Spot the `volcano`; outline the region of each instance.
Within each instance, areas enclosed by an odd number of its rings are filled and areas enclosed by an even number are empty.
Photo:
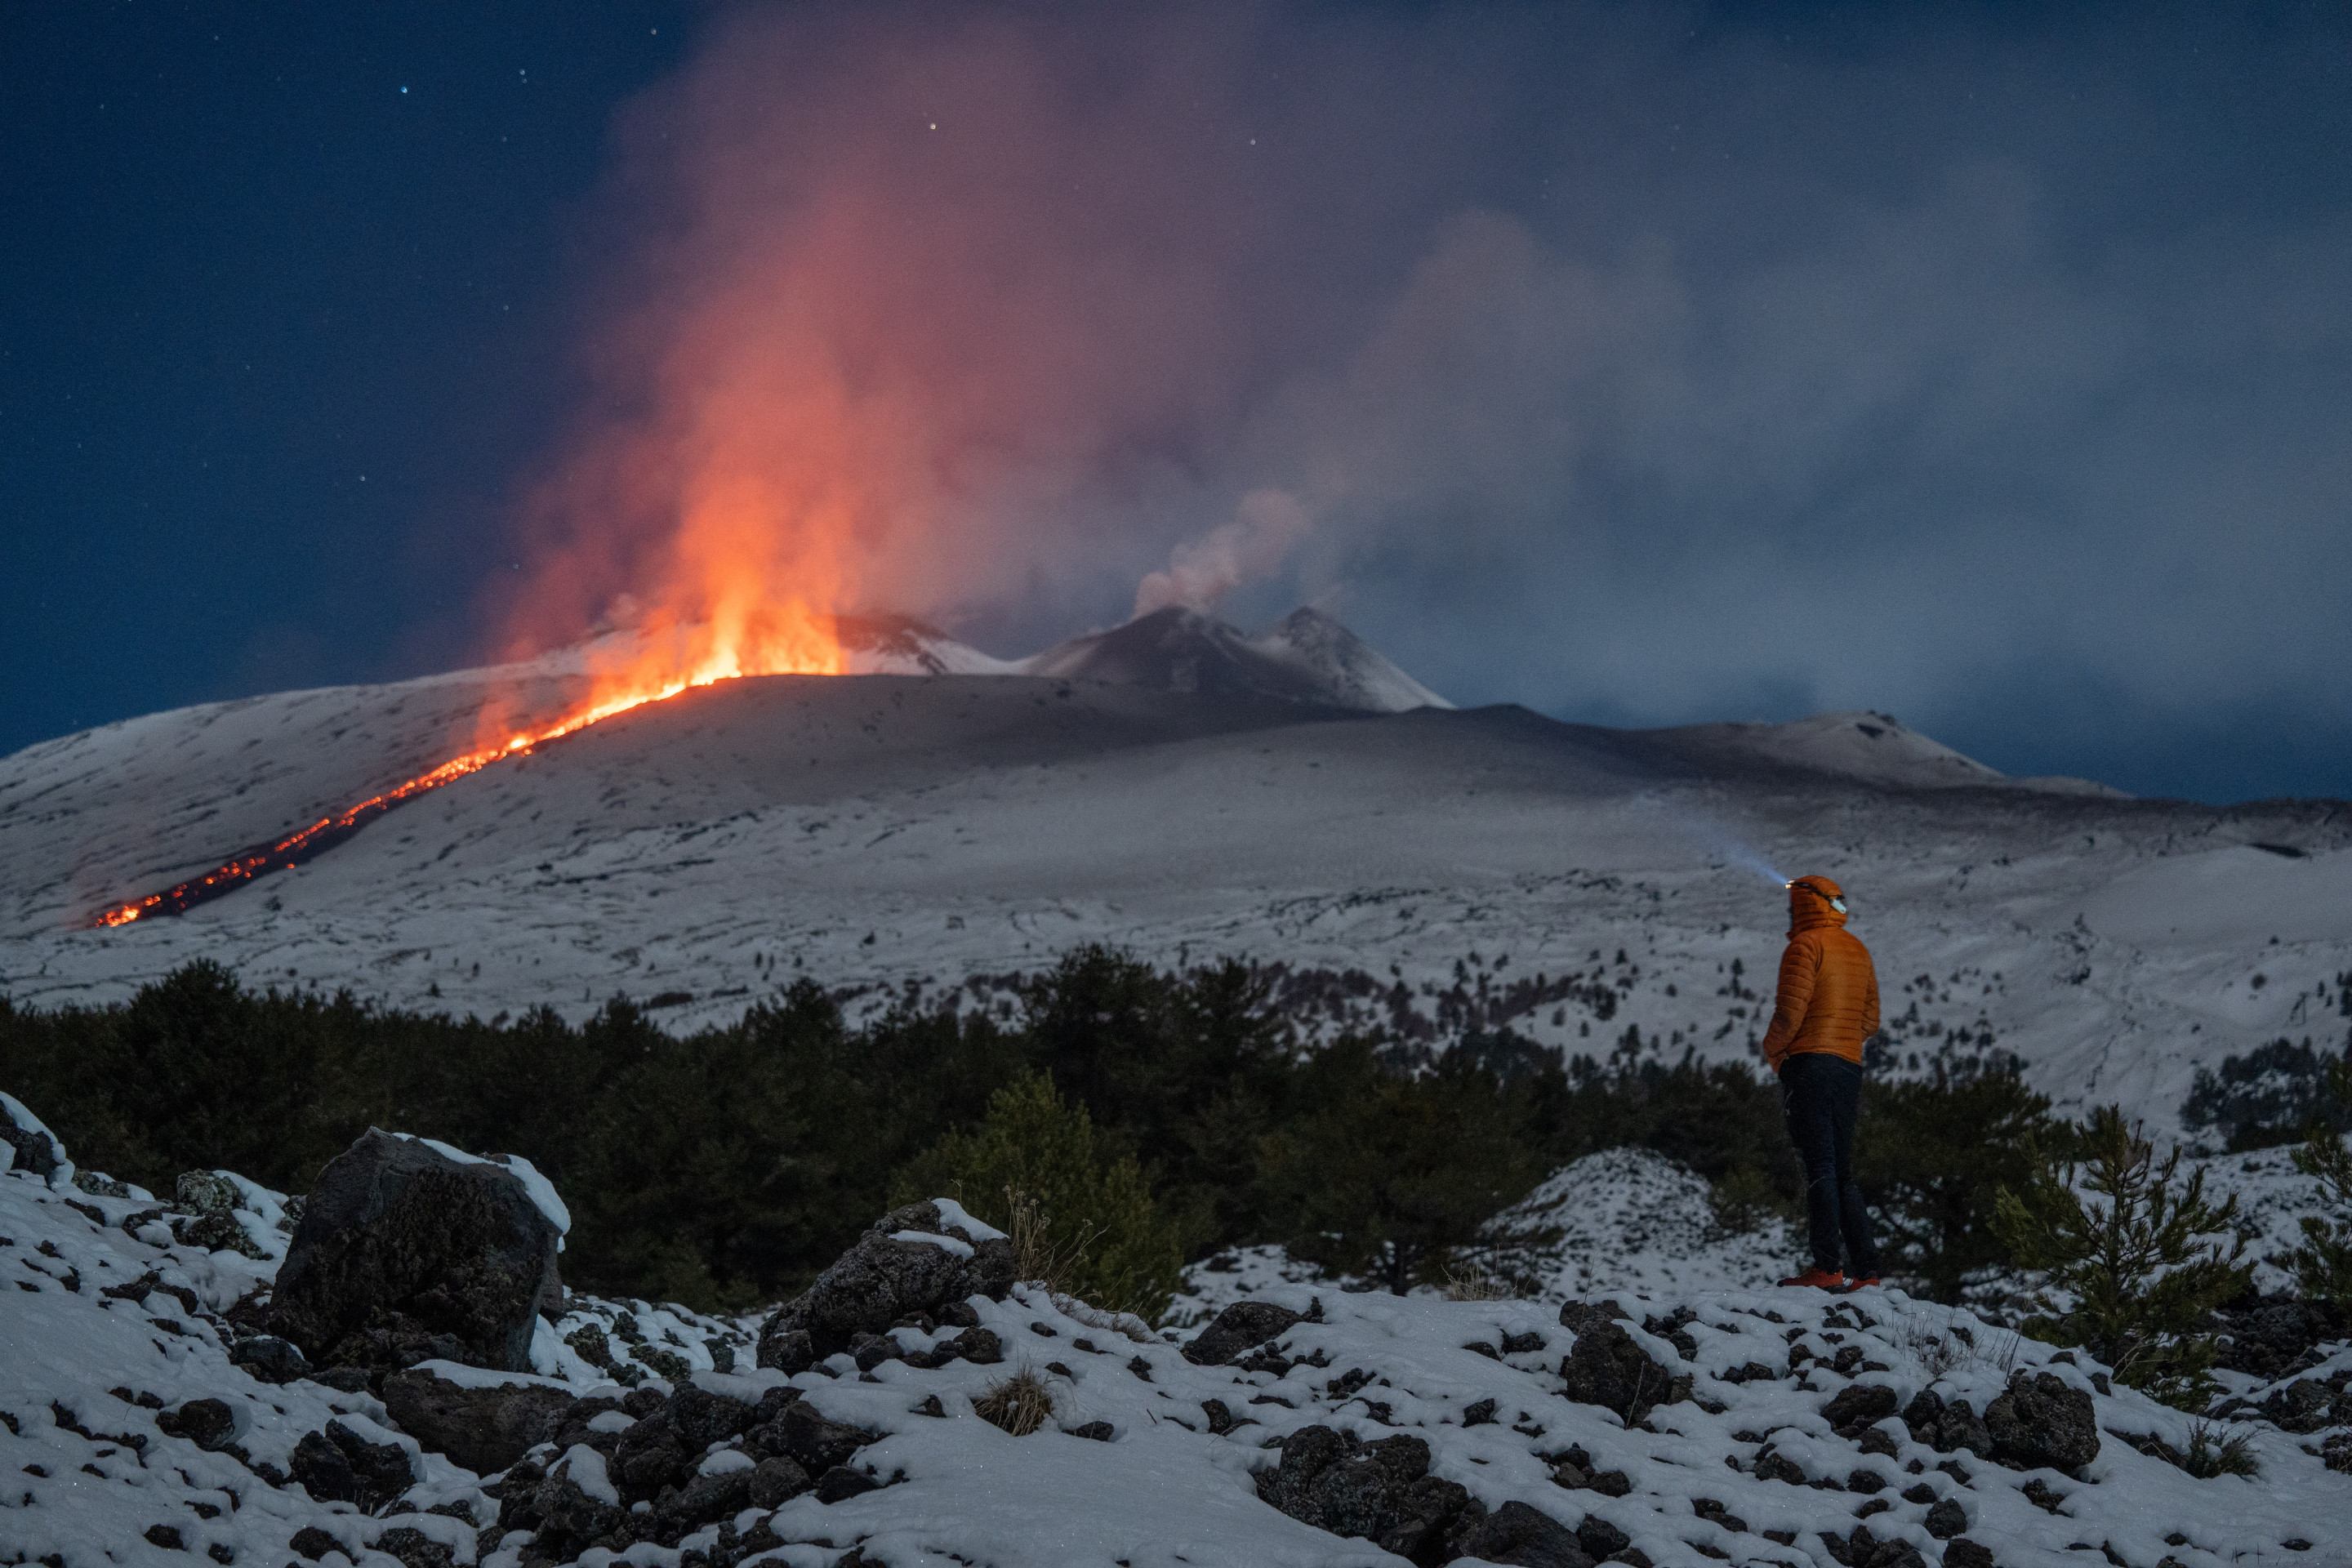
[[[2340,804],[2278,802],[2229,808],[2128,799],[2079,781],[2011,779],[1877,712],[1643,731],[1567,724],[1511,706],[1454,710],[1326,616],[1305,611],[1254,634],[1187,612],[1165,612],[1018,660],[996,658],[915,620],[844,622],[840,674],[735,678],[646,702],[411,796],[340,842],[173,918],[90,931],[94,911],[206,875],[240,845],[269,844],[465,754],[488,707],[531,721],[569,711],[607,651],[578,647],[535,661],[400,683],[293,692],[150,715],[0,758],[0,974],[19,1004],[113,998],[196,957],[228,963],[253,978],[487,1016],[544,1003],[583,1013],[618,991],[662,998],[676,1027],[729,1019],[796,973],[872,997],[1033,969],[1088,941],[1172,963],[1226,955],[1273,964],[1328,1000],[1333,1026],[1389,1009],[1503,1022],[1536,1042],[1598,1052],[1621,1045],[1741,1060],[1759,1026],[1755,980],[1778,953],[1786,897],[1750,866],[1835,875],[1882,964],[1893,1050],[2014,1050],[2062,1104],[2099,1097],[2169,1117],[2199,1066],[2326,1027],[2352,952],[2352,816]]]

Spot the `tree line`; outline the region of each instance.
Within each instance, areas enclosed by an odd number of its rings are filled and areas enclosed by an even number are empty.
[[[729,1310],[783,1297],[813,1277],[893,1201],[944,1191],[994,1224],[1044,1226],[1090,1300],[1150,1314],[1165,1303],[1188,1259],[1262,1241],[1394,1290],[1438,1280],[1496,1242],[1495,1218],[1567,1163],[1627,1144],[1664,1152],[1709,1181],[1726,1226],[1793,1211],[1799,1183],[1774,1085],[1750,1065],[1624,1054],[1568,1057],[1501,1028],[1435,1045],[1372,1030],[1316,1044],[1266,973],[1233,962],[1166,971],[1102,948],[1085,948],[1022,983],[1009,1016],[919,1002],[856,1020],[815,983],[795,982],[727,1026],[674,1037],[625,997],[573,1024],[549,1008],[490,1021],[381,1008],[343,994],[253,990],[218,964],[194,963],[117,1005],[36,1010],[0,1001],[0,1081],[51,1123],[82,1163],[164,1191],[181,1170],[226,1168],[294,1193],[371,1124],[528,1158],[557,1184],[575,1216],[566,1276],[580,1288]],[[1971,1279],[2017,1260],[2025,1211],[2001,1215],[2002,1192],[2036,1203],[2038,1258],[2059,1245],[2053,1173],[2087,1146],[1998,1054],[1868,1086],[1860,1154],[1864,1184],[1885,1231],[1891,1271],[1925,1294],[1956,1300]]]

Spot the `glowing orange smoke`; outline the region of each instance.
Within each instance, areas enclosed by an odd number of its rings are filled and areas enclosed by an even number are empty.
[[[92,922],[99,927],[121,927],[156,914],[176,914],[337,844],[373,817],[438,787],[631,710],[731,678],[772,674],[839,674],[845,664],[831,619],[795,603],[773,608],[730,597],[724,621],[685,625],[672,616],[656,617],[656,625],[593,660],[588,697],[557,720],[516,731],[262,846],[245,851],[205,875],[104,910]]]

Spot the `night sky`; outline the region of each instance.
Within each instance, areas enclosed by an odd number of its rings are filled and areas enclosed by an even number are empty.
[[[741,371],[845,388],[891,415],[890,463],[934,474],[859,554],[863,602],[921,614],[1005,655],[1123,617],[1155,569],[1233,558],[1223,614],[1248,624],[1312,598],[1457,702],[1517,701],[1563,718],[1639,725],[1880,708],[1997,767],[2209,800],[2352,793],[2352,7],[1314,5],[1232,7],[96,5],[0,6],[0,752],[133,713],[290,687],[399,678],[483,660],[511,643],[517,599],[546,581],[548,494],[596,518],[593,456],[680,428],[656,407]]]

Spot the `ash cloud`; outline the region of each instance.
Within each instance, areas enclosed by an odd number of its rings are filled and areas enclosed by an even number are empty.
[[[2326,74],[2352,31],[2323,14],[2297,30],[2227,18],[2087,8],[2024,24],[1988,11],[1743,14],[1565,6],[1409,11],[1378,7],[756,9],[728,16],[683,76],[630,110],[605,212],[592,400],[530,510],[540,634],[582,625],[617,592],[662,593],[685,514],[730,506],[766,521],[723,542],[741,570],[817,585],[840,606],[909,609],[1013,649],[1166,603],[1258,614],[1340,593],[1358,628],[1450,696],[1628,723],[1793,715],[1820,708],[1877,706],[2014,771],[2104,772],[2126,787],[2152,735],[2221,727],[2250,710],[2352,711],[2352,446],[2342,436],[2352,396],[2352,104]]]

